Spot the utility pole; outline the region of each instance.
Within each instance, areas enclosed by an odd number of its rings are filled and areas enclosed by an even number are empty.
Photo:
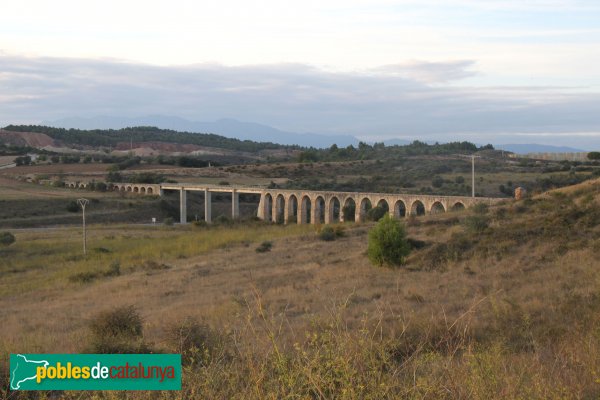
[[[472,196],[474,199],[475,195],[475,155],[473,155],[471,156],[472,160]]]
[[[474,199],[475,195],[475,158],[481,158],[481,156],[477,156],[473,154],[471,156],[470,154],[472,165],[472,196]],[[469,157],[468,155],[464,155],[458,154],[458,157]]]
[[[84,198],[80,198],[82,199],[78,199],[78,204],[81,206],[82,210],[83,233],[83,249],[84,257],[87,253],[86,245],[87,243],[86,226],[85,213],[85,209],[87,205],[89,202],[89,200]]]

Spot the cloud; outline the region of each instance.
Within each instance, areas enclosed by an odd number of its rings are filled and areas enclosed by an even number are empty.
[[[374,72],[396,75],[425,83],[443,83],[475,76],[476,72],[467,70],[476,63],[471,60],[459,60],[455,61],[437,62],[413,61],[404,63],[388,65],[383,66],[373,69]]]
[[[479,142],[500,142],[530,140],[525,134],[544,133],[548,144],[555,143],[600,145],[599,138],[591,133],[600,131],[600,94],[566,88],[536,87],[504,88],[474,88],[428,84],[423,82],[444,82],[468,76],[474,61],[463,61],[403,63],[380,68],[378,72],[368,71],[349,73],[332,72],[302,64],[282,64],[235,66],[204,64],[177,66],[157,66],[106,59],[85,59],[25,57],[0,53],[0,126],[12,123],[29,123],[77,116],[88,117],[103,115],[130,117],[156,114],[177,116],[193,120],[214,120],[227,117],[267,124],[289,131],[352,134],[365,139],[404,137],[446,141],[466,138]],[[586,136],[564,136],[570,132],[591,132]]]

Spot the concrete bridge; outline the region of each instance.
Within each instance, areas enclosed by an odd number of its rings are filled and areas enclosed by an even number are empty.
[[[178,191],[180,195],[180,223],[187,223],[187,192],[203,192],[205,201],[205,222],[211,222],[211,207],[212,193],[231,193],[232,197],[231,217],[235,219],[239,218],[239,193],[261,195],[257,214],[258,218],[269,221],[284,223],[295,222],[299,224],[309,223],[313,224],[322,223],[327,224],[344,221],[344,207],[351,211],[354,207],[353,221],[364,221],[369,209],[378,206],[387,207],[389,214],[394,218],[440,213],[468,208],[478,203],[492,204],[507,199],[477,197],[373,193],[268,189],[261,187],[245,187],[193,184],[154,184],[112,183],[112,190],[117,191],[162,196],[165,191]]]

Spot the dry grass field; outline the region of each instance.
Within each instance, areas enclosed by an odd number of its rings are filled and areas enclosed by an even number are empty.
[[[366,256],[367,234],[373,223],[345,225],[345,235],[333,241],[320,241],[317,227],[245,223],[222,227],[173,227],[91,226],[88,258],[81,256],[80,232],[74,228],[18,231],[16,244],[1,250],[0,287],[0,332],[4,374],[8,352],[83,352],[95,345],[88,326],[103,312],[131,305],[143,319],[144,349],[184,353],[184,389],[181,393],[95,394],[99,398],[454,398],[476,399],[507,398],[598,398],[600,394],[600,260],[600,182],[594,181],[526,200],[473,211],[429,216],[406,220],[408,235],[418,244],[402,268],[392,269],[371,266]],[[263,240],[273,243],[270,252],[255,251]],[[80,399],[78,393],[57,393],[50,396]]]

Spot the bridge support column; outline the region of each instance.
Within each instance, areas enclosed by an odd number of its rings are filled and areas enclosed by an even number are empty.
[[[284,225],[285,224],[288,224],[289,220],[289,209],[291,205],[291,200],[289,196],[288,198],[284,200],[283,220]]]
[[[232,219],[237,220],[235,219],[239,219],[239,194],[236,189],[232,189]]]
[[[311,209],[310,220],[310,224],[314,224],[313,225],[317,223],[316,215],[317,213],[317,200],[315,199],[311,199]]]
[[[211,196],[211,192],[207,189],[205,189],[205,221],[208,223],[212,222],[211,221],[211,213],[212,209],[211,204],[212,197]]]
[[[264,210],[264,204],[265,198],[264,193],[261,193],[260,198],[257,214],[257,216],[260,220],[264,220],[265,219]]]
[[[158,193],[160,197],[164,196],[164,191],[161,187],[159,190],[159,193]]]
[[[277,223],[278,221],[278,207],[277,195],[273,196],[272,194],[271,203],[271,222]]]
[[[356,201],[355,212],[355,223],[362,222],[361,217],[362,217],[361,212],[360,204],[357,202]]]
[[[185,189],[181,188],[180,191],[180,223],[183,224],[187,223],[187,193]]]
[[[330,210],[330,201],[326,201],[325,203],[324,212],[324,223],[326,224],[330,224],[332,223],[331,219]]]

